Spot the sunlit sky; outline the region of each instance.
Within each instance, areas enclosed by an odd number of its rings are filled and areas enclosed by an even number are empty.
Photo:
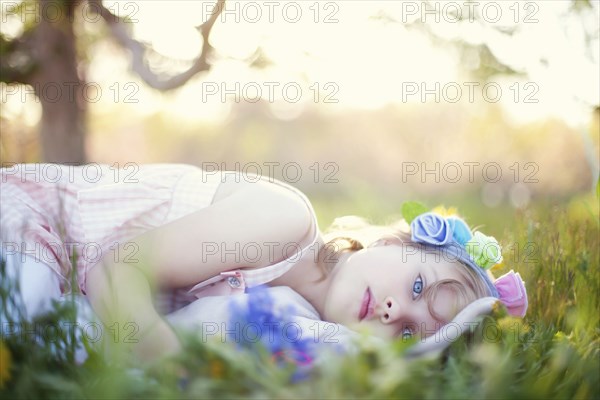
[[[599,104],[598,2],[593,2],[595,9],[585,20],[572,13],[566,13],[571,1],[501,2],[479,1],[479,5],[462,9],[464,21],[457,21],[452,13],[461,2],[434,2],[439,8],[438,16],[427,12],[421,2],[379,1],[355,1],[239,2],[227,1],[226,11],[214,26],[210,40],[217,52],[212,69],[172,93],[161,94],[141,84],[134,96],[138,103],[130,106],[142,115],[162,111],[183,119],[218,122],[227,116],[235,97],[232,93],[223,101],[223,88],[238,94],[241,102],[252,102],[257,94],[268,100],[272,94],[272,111],[278,117],[286,119],[297,117],[309,102],[315,102],[327,112],[351,109],[374,109],[390,104],[433,102],[437,92],[440,103],[457,101],[466,102],[499,101],[516,123],[551,117],[560,117],[572,126],[586,126],[590,116],[590,106]],[[134,35],[139,40],[152,45],[161,55],[179,61],[179,68],[184,69],[200,52],[202,40],[195,27],[208,18],[212,1],[128,1],[124,2],[105,2],[106,6],[120,15],[131,17]],[[443,39],[460,39],[472,44],[486,43],[500,60],[526,76],[492,78],[492,85],[485,93],[481,85],[470,88],[463,65],[479,61],[461,59],[453,46],[432,44],[431,37],[416,29],[407,28],[404,23],[418,20],[424,20]],[[122,101],[115,103],[113,96],[117,87],[121,98],[131,92],[132,86],[124,87],[127,82],[139,82],[128,70],[127,53],[117,50],[114,44],[101,43],[95,48],[87,79],[102,86],[104,95],[92,106],[107,109],[122,106]],[[246,60],[260,47],[270,64],[262,69],[249,68]],[[26,105],[3,93],[2,103],[8,113],[21,114]],[[2,32],[11,36],[19,29],[19,24],[3,16]],[[518,29],[512,36],[503,34],[492,27],[509,28],[514,26]],[[586,45],[584,26],[597,35]],[[35,123],[40,110],[28,113],[28,123]],[[484,23],[470,19],[471,11],[483,16]],[[87,24],[90,30],[101,29],[102,22]],[[423,99],[423,89],[431,91]],[[326,102],[327,96],[338,103]]]

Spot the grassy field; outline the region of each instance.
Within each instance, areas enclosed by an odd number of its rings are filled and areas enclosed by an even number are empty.
[[[227,345],[187,338],[183,354],[175,360],[147,366],[134,365],[125,352],[109,360],[94,350],[83,366],[74,364],[74,350],[69,335],[52,335],[36,339],[34,335],[4,335],[1,344],[0,393],[2,398],[379,398],[600,398],[600,326],[599,321],[600,259],[600,229],[598,217],[598,198],[591,194],[566,202],[536,204],[523,211],[506,210],[500,215],[492,215],[486,223],[503,220],[506,229],[496,234],[504,249],[505,263],[496,275],[512,268],[520,272],[527,285],[530,304],[527,316],[522,320],[506,316],[501,310],[483,321],[471,337],[456,342],[439,358],[408,361],[401,356],[407,344],[398,342],[384,348],[364,347],[359,354],[348,356],[333,356],[323,365],[312,369],[301,379],[294,379],[293,363],[284,368],[262,351],[240,351]],[[67,303],[43,320],[49,324],[72,320],[74,309]],[[185,388],[177,382],[178,365],[184,365],[191,374]],[[317,202],[316,207],[325,221],[334,213]],[[3,285],[3,302],[9,301],[7,290]]]

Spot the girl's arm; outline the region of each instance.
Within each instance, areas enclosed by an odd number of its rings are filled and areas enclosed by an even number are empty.
[[[107,327],[127,327],[128,331],[137,329],[133,351],[141,360],[152,360],[178,351],[180,346],[175,334],[153,307],[151,289],[153,285],[174,287],[194,284],[227,270],[243,267],[259,267],[271,264],[285,258],[284,249],[296,249],[288,244],[300,243],[308,235],[312,222],[312,217],[306,205],[297,195],[267,182],[258,182],[226,187],[210,206],[144,234],[130,242],[121,244],[120,251],[109,254],[95,267],[89,271],[87,279],[87,293],[92,306]],[[250,253],[252,260],[243,258],[245,245],[260,250],[258,254]],[[137,251],[132,254],[132,247]]]
[[[234,189],[222,196],[216,196],[213,204],[209,206],[147,233],[137,238],[133,244],[140,254],[147,254],[149,262],[143,266],[150,274],[156,278],[159,285],[178,287],[195,284],[225,271],[238,268],[257,268],[270,265],[292,255],[308,238],[312,224],[312,216],[307,206],[301,198],[288,190],[264,181],[254,183],[242,182],[233,185]]]

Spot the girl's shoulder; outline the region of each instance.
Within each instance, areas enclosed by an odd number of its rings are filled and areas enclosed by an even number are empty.
[[[201,170],[203,175],[210,176],[216,173],[220,178],[220,184],[214,196],[213,202],[221,201],[232,194],[252,189],[258,191],[277,193],[300,200],[307,206],[311,213],[311,217],[316,215],[310,201],[302,191],[292,185],[272,177],[236,171],[218,171],[210,172],[205,170]],[[314,218],[315,223],[317,218]]]
[[[320,233],[316,213],[310,200],[301,190],[283,181],[267,176],[231,171],[219,171],[219,177],[220,183],[214,194],[212,202],[213,204],[235,194],[241,194],[248,197],[248,200],[254,203],[262,203],[267,207],[281,202],[292,206],[286,207],[287,212],[286,217],[303,220],[298,225],[302,226],[307,233],[302,243],[296,243],[303,247],[306,243],[312,245]],[[203,176],[208,172],[202,170]]]

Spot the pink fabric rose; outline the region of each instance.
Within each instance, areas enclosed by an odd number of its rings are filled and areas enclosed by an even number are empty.
[[[528,302],[527,295],[524,283],[519,274],[512,270],[495,280],[494,284],[497,290],[498,290],[499,298],[506,307],[510,315],[522,317],[524,316],[528,307]]]

